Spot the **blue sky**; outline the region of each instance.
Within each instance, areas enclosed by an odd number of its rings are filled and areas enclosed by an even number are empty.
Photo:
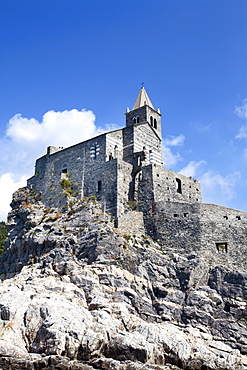
[[[35,158],[45,153],[47,145],[70,145],[111,128],[125,126],[125,108],[133,106],[143,81],[155,108],[161,108],[164,145],[164,162],[166,167],[193,177],[201,181],[203,200],[209,203],[215,203],[247,212],[247,99],[247,0],[34,0],[0,0],[0,160],[0,219],[5,219],[11,192],[25,184],[25,179],[32,175]]]

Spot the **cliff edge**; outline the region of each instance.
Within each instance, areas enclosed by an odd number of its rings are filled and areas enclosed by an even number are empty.
[[[218,370],[247,369],[247,322],[246,318],[247,274],[213,262],[195,252],[182,256],[164,248],[146,236],[122,235],[114,227],[112,218],[103,212],[93,196],[80,201],[65,197],[63,209],[46,209],[38,195],[26,189],[14,192],[11,211],[8,218],[9,235],[3,256],[0,261],[0,369],[59,369],[160,370],[176,369],[199,370]]]

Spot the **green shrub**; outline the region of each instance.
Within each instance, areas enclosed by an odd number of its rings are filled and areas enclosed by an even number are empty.
[[[2,255],[4,248],[4,243],[7,237],[7,230],[5,222],[1,221],[0,224],[0,256]]]

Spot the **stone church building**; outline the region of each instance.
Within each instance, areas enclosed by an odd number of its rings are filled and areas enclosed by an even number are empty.
[[[159,109],[155,109],[144,87],[142,86],[132,110],[126,109],[126,124],[124,128],[111,131],[67,148],[48,146],[46,155],[36,160],[35,175],[28,180],[28,187],[42,194],[42,201],[49,206],[60,206],[61,181],[66,180],[72,194],[79,199],[86,197],[95,196],[102,205],[102,210],[112,215],[115,220],[115,224],[120,230],[135,234],[145,233],[164,245],[188,253],[196,249],[207,248],[217,253],[232,254],[241,258],[246,253],[247,237],[247,213],[224,207],[202,203],[200,183],[194,179],[181,175],[162,167],[162,147],[161,114]]]

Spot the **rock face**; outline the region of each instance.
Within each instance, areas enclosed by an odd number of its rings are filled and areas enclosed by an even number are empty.
[[[145,236],[120,235],[113,225],[111,218],[103,213],[94,199],[75,200],[71,199],[61,212],[56,209],[46,209],[38,198],[24,190],[15,193],[8,222],[9,234],[4,254],[0,260],[0,369],[61,369],[158,370],[173,369],[202,370],[247,369],[247,323],[246,319],[247,275],[238,271],[231,271],[225,266],[212,264],[195,253],[185,256],[172,253]]]

